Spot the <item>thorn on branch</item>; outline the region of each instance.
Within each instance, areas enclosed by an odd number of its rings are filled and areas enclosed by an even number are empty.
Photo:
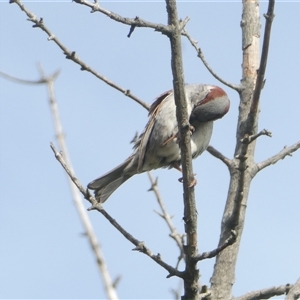
[[[71,54],[67,53],[65,53],[66,55],[66,59],[74,59],[76,54],[76,53],[74,50]]]
[[[33,28],[42,27],[43,25],[43,18],[40,18],[40,19],[37,23],[32,26]],[[32,22],[32,19],[31,20]]]
[[[121,275],[118,275],[114,281],[113,280],[113,284],[112,284],[115,289],[117,288],[117,286],[119,283],[122,277]]]
[[[161,262],[161,256],[159,252],[156,256],[157,260],[160,260]]]
[[[159,212],[155,210],[153,211],[161,217],[161,218],[165,219],[165,216]],[[149,191],[152,189],[147,190]]]
[[[178,276],[174,273],[170,273],[165,277],[168,279],[174,276]]]
[[[139,244],[134,248],[131,250],[134,251],[145,252],[145,246],[144,242],[139,242]]]
[[[49,41],[50,41],[54,39],[55,37],[53,34],[46,39]]]
[[[124,95],[127,96],[131,93],[129,89],[128,89],[124,91]]]
[[[265,18],[267,20],[271,22],[272,22],[275,16],[275,14],[270,14],[272,15],[267,14],[263,14],[263,15]]]
[[[127,36],[129,38],[130,38],[132,34],[136,27],[136,25],[131,25],[129,32]],[[137,21],[139,20],[139,18],[137,15],[134,20]]]

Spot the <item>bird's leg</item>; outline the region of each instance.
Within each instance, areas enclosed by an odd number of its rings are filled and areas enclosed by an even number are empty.
[[[182,173],[182,170],[179,164],[180,163],[174,162],[176,163],[173,163],[172,167],[174,168]],[[196,174],[194,174],[193,173],[194,177],[192,181],[189,185],[189,187],[192,187],[196,185],[197,183],[196,177],[195,179]],[[183,181],[183,177],[181,177],[177,180],[182,183]]]
[[[163,142],[161,146],[164,146],[171,141],[178,137],[178,133],[174,135],[173,135],[164,142]]]
[[[179,163],[178,162],[174,162],[172,165],[172,167],[176,169],[177,170],[182,173],[182,170]]]

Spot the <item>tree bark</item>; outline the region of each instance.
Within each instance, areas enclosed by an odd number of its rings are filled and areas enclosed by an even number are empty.
[[[241,237],[243,229],[250,185],[253,176],[255,141],[251,142],[250,144],[244,143],[240,140],[246,135],[252,135],[257,133],[257,127],[258,115],[256,111],[250,123],[250,112],[257,75],[257,71],[259,67],[259,40],[260,34],[259,5],[258,1],[248,0],[243,0],[243,11],[241,23],[242,33],[242,49],[243,53],[241,89],[239,93],[240,99],[238,125],[237,123],[236,145],[233,162],[230,168],[230,173],[231,177],[228,195],[221,226],[221,233],[219,241],[219,247],[230,235],[232,229],[235,229],[238,235],[236,243],[228,247],[217,256],[213,274],[211,280],[211,291],[212,299],[232,299],[232,289],[235,279],[235,270]]]

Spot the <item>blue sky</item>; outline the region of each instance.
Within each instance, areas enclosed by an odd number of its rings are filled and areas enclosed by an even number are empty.
[[[55,159],[49,145],[56,140],[47,99],[47,87],[16,84],[0,78],[0,191],[0,298],[106,298],[95,262],[72,201],[64,172]],[[38,79],[37,63],[41,63],[47,75],[61,69],[55,86],[59,108],[72,162],[78,177],[84,185],[119,164],[131,154],[130,142],[136,131],[142,131],[147,121],[146,110],[66,59],[59,48],[39,29],[34,29],[24,13],[15,5],[0,1],[0,71],[25,79]],[[43,17],[46,25],[70,50],[74,50],[80,58],[100,73],[149,103],[158,95],[172,87],[169,40],[151,29],[136,29],[131,38],[126,38],[130,27],[114,22],[100,13],[89,14],[90,9],[70,1],[54,1],[50,2],[28,1],[25,6],[39,17]],[[299,241],[300,213],[300,153],[294,153],[292,157],[288,157],[258,174],[252,183],[247,210],[247,215],[237,267],[234,295],[238,296],[252,290],[294,282],[300,275]],[[263,137],[258,139],[255,160],[259,162],[279,152],[285,146],[299,141],[300,117],[300,98],[296,90],[299,85],[299,55],[300,37],[298,33],[300,3],[281,2],[276,4],[265,87],[262,92],[259,129],[269,129],[273,134],[273,138]],[[238,84],[241,77],[241,5],[240,1],[226,2],[205,1],[192,2],[182,1],[178,4],[179,16],[191,18],[186,28],[192,37],[198,41],[209,63],[219,75],[231,82]],[[113,278],[122,275],[118,290],[120,299],[172,299],[170,289],[178,287],[179,279],[166,279],[167,272],[143,254],[131,251],[132,247],[98,212],[89,213]],[[143,241],[155,253],[159,252],[168,263],[175,265],[178,253],[175,243],[168,236],[168,228],[161,218],[154,212],[158,207],[153,194],[147,191],[150,186],[146,173],[134,177],[112,195],[104,208],[137,238]],[[199,217],[199,252],[216,248],[220,231],[220,224],[228,189],[229,175],[225,166],[206,152],[193,163],[198,182],[196,193]],[[211,144],[229,158],[233,156],[239,100],[237,93],[221,85],[206,71],[189,42],[183,38],[183,54],[186,82],[219,84],[227,91],[231,101],[231,109],[223,119],[215,123]],[[154,22],[163,23],[167,20],[164,1],[101,1],[103,7],[127,17],[139,17]],[[183,233],[182,210],[182,188],[178,181],[179,173],[174,170],[157,170],[152,175],[158,176],[161,194],[178,230]],[[214,259],[199,263],[202,284],[208,284],[212,271]],[[260,13],[266,13],[267,3],[263,1]]]

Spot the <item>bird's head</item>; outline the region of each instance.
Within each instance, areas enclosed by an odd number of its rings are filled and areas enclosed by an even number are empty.
[[[205,85],[203,89],[207,91],[204,97],[203,96],[197,99],[196,98],[203,93],[197,94],[199,93],[191,94],[192,100],[195,104],[194,108],[191,113],[190,120],[191,124],[194,121],[202,122],[213,121],[222,118],[228,111],[230,107],[230,101],[225,91],[221,88],[217,86],[209,85]]]

